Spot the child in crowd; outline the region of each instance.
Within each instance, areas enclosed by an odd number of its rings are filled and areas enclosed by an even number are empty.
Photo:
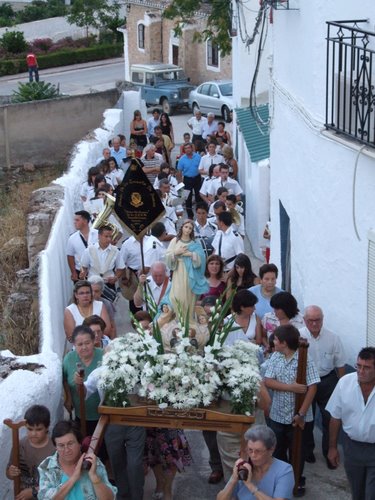
[[[156,178],[155,179],[153,187],[158,190],[160,186],[160,181],[165,178],[167,178],[171,187],[171,193],[176,196],[178,195],[178,194],[175,189],[178,184],[178,182],[175,175],[176,171],[176,170],[172,168],[165,162],[163,162],[160,167],[160,172]]]
[[[33,405],[26,411],[25,416],[27,433],[25,437],[20,440],[19,451],[20,466],[19,468],[12,464],[12,450],[6,472],[6,476],[11,480],[15,480],[16,477],[20,477],[21,483],[21,493],[17,495],[16,500],[25,500],[29,498],[37,498],[39,483],[38,466],[44,459],[55,453],[55,448],[48,434],[50,422],[50,412],[45,406],[39,405]]]

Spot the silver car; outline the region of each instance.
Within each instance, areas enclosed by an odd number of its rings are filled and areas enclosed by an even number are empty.
[[[194,90],[191,91],[189,97],[189,106],[193,111],[193,113],[198,110],[205,114],[212,112],[216,115],[222,117],[226,122],[230,122],[230,112],[233,108],[233,99],[232,80],[218,80],[216,81],[211,81],[203,83]]]

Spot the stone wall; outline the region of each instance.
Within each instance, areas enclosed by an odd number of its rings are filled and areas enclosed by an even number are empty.
[[[117,101],[119,96],[116,88],[110,90],[84,95],[66,97],[50,100],[7,105],[0,107],[0,170],[21,166],[26,163],[40,163],[43,159],[43,164],[52,165],[66,161],[72,145],[78,141],[99,123],[101,122],[104,109],[112,107]]]

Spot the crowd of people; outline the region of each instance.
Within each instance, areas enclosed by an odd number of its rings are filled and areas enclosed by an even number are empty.
[[[134,426],[108,425],[98,456],[86,451],[81,433],[83,419],[87,435],[92,435],[99,419],[98,408],[103,395],[98,382],[103,355],[114,337],[127,334],[117,328],[116,321],[119,293],[126,297],[132,318],[152,335],[157,321],[165,350],[173,351],[177,341],[176,328],[180,304],[189,312],[191,345],[201,351],[209,337],[209,315],[217,301],[232,301],[227,320],[233,319],[233,326],[225,342],[229,345],[242,341],[259,345],[259,363],[262,376],[255,424],[246,434],[246,460],[239,459],[241,438],[221,432],[204,431],[203,436],[208,449],[211,472],[207,481],[212,484],[228,481],[216,499],[287,499],[305,494],[306,478],[303,474],[304,462],[315,463],[313,427],[317,405],[322,415],[322,452],[329,470],[336,469],[340,461],[337,449],[339,430],[343,427],[345,468],[355,500],[375,499],[375,347],[364,348],[359,354],[355,374],[345,375],[346,356],[339,336],[325,327],[322,307],[310,304],[301,314],[294,295],[277,287],[278,268],[267,260],[256,275],[244,245],[245,230],[242,189],[238,181],[238,165],[233,153],[230,125],[217,121],[212,113],[205,117],[198,111],[186,122],[190,131],[177,138],[169,115],[156,109],[147,121],[137,109],[130,124],[129,143],[123,134],[112,138],[95,165],[89,168],[80,192],[82,207],[74,216],[75,231],[67,241],[66,256],[73,286],[72,300],[63,313],[67,353],[63,360],[63,380],[66,406],[71,420],[58,422],[48,438],[50,418],[47,408],[35,405],[25,413],[27,435],[21,443],[21,467],[15,467],[10,459],[6,475],[11,479],[21,477],[22,491],[17,498],[64,499],[111,498],[143,500],[145,473],[152,468],[156,484],[152,499],[172,500],[174,476],[191,463],[191,450],[184,432],[178,429],[150,429]],[[111,213],[97,230],[91,226],[123,179],[133,157],[141,158],[144,172],[156,191],[165,209],[165,215],[152,225],[142,244],[124,228]],[[300,338],[306,338],[310,344],[305,383],[296,382]],[[301,458],[298,472],[291,468],[293,435],[297,426],[302,432]],[[148,309],[150,297],[158,313],[153,317]],[[174,163],[174,152],[179,138],[182,143]],[[296,408],[296,396],[303,394],[302,403]]]

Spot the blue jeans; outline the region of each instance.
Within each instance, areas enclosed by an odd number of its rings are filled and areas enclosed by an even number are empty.
[[[39,78],[38,67],[36,66],[29,66],[28,70],[29,72],[29,82],[32,82],[33,80],[33,74],[35,74],[35,81],[38,82],[39,82]]]

